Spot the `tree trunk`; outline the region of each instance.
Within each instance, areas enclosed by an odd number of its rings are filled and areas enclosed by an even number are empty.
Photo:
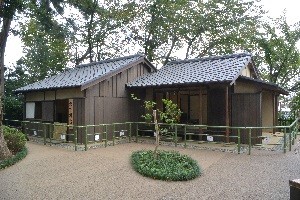
[[[159,146],[160,137],[159,132],[159,128],[157,118],[157,111],[155,110],[153,110],[153,114],[155,127],[156,137],[156,146],[154,152],[156,158],[157,156],[157,150]]]
[[[3,18],[1,31],[0,34],[0,160],[2,160],[11,157],[12,155],[8,148],[6,143],[4,139],[3,130],[3,108],[2,103],[3,105],[4,89],[4,69],[5,71],[4,62],[4,56],[7,39],[11,23],[12,19],[4,18]]]

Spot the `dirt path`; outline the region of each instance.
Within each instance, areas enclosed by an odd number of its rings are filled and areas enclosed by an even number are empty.
[[[29,153],[27,157],[16,165],[0,171],[0,199],[289,199],[289,189],[288,180],[300,178],[300,154],[295,154],[295,151],[284,154],[280,152],[253,151],[251,156],[244,154],[240,155],[229,153],[201,150],[183,149],[175,148],[182,153],[189,155],[198,161],[204,170],[204,175],[194,180],[186,182],[170,182],[158,181],[143,177],[132,170],[129,162],[129,158],[132,151],[143,149],[153,149],[154,145],[132,143],[119,145],[112,147],[95,149],[84,152],[76,152],[54,147],[50,147],[32,143],[28,143]],[[161,147],[165,149],[173,149],[168,147]]]

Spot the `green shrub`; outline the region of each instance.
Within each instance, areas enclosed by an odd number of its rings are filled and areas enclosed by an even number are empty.
[[[140,151],[137,151],[132,154],[131,158],[131,162],[135,171],[136,171],[144,176],[153,178],[154,179],[164,180],[171,181],[184,181],[193,179],[197,177],[201,174],[201,169],[196,161],[186,155],[182,155],[177,152],[173,151],[158,151],[156,157],[153,151],[149,150],[144,150]]]
[[[24,158],[25,158],[28,152],[27,148],[25,147],[15,155],[8,159],[1,161],[0,162],[0,169],[3,169],[9,166],[13,165]]]
[[[12,128],[5,126],[3,126],[4,139],[6,140],[7,144],[8,147],[10,151],[14,154],[15,154],[20,151],[25,147],[26,142],[26,138],[24,134],[20,131],[18,129]]]

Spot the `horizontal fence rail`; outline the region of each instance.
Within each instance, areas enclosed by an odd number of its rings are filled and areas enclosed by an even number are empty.
[[[85,151],[96,146],[113,146],[119,143],[128,142],[141,142],[139,141],[150,139],[155,137],[155,130],[154,123],[138,122],[132,122],[92,125],[79,126],[73,125],[68,125],[65,123],[53,123],[37,121],[29,121],[5,120],[5,124],[20,129],[29,137],[34,138],[38,138],[42,141],[44,145],[49,144],[69,144],[69,147],[76,151],[80,148]],[[174,124],[158,123],[161,134],[161,141],[171,143],[176,147],[180,145],[186,148],[187,146],[197,144],[222,144],[226,146],[234,146],[237,153],[241,153],[242,149],[246,150],[250,156],[251,150],[254,146],[258,146],[262,145],[263,141],[267,141],[268,137],[262,134],[263,131],[273,133],[277,132],[281,142],[276,144],[270,143],[263,144],[276,147],[279,146],[285,154],[287,150],[291,151],[292,147],[299,132],[299,117],[289,125],[281,126],[259,127],[242,127],[220,126],[197,125],[185,124]]]

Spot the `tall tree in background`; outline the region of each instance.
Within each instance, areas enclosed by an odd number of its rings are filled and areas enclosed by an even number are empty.
[[[72,40],[76,46],[72,47],[77,49],[75,63],[78,64],[88,59],[91,62],[105,59],[120,55],[120,51],[124,50],[125,35],[126,33],[125,26],[135,17],[134,6],[134,1],[126,1],[126,3],[120,3],[116,2],[112,3],[109,1],[87,0],[69,0],[70,7],[80,12],[76,12],[69,17],[67,17],[68,24],[70,24]],[[84,48],[84,50],[80,52],[79,47]]]
[[[300,23],[290,26],[286,21],[286,17],[282,15],[282,17],[274,20],[274,24],[265,24],[265,34],[262,38],[258,40],[258,44],[260,48],[261,59],[257,61],[260,65],[259,69],[263,79],[277,84],[291,91],[295,91],[299,86],[296,82],[296,78],[300,75],[300,54],[299,50],[296,45],[300,40]]]
[[[139,4],[138,15],[131,29],[131,39],[136,42],[142,47],[143,51],[148,57],[150,61],[154,61],[158,63],[166,64],[170,60],[176,58],[176,51],[185,49],[185,58],[200,57],[207,55],[230,53],[250,47],[250,39],[257,34],[260,22],[259,20],[264,13],[261,7],[256,4],[257,0],[243,1],[222,1],[218,0],[204,1],[190,1],[186,0],[180,1],[166,1],[152,0]]]
[[[51,24],[47,21],[53,13],[53,9],[52,9],[51,5],[56,9],[63,8],[59,6],[62,2],[62,0],[43,0],[39,1],[35,0],[30,1],[20,0],[0,0],[0,23],[1,27],[0,38],[0,159],[4,159],[10,157],[12,153],[8,149],[6,144],[4,140],[2,129],[3,115],[3,109],[2,102],[4,94],[4,56],[6,45],[7,39],[9,35],[11,23],[17,11],[26,12],[32,13],[32,15],[37,15],[39,20],[45,25],[45,28],[51,28]]]
[[[7,39],[9,34],[11,23],[16,11],[22,9],[23,5],[23,1],[21,0],[0,0],[0,23],[1,27],[0,38],[0,160],[5,159],[10,157],[11,153],[7,147],[7,145],[4,139],[3,132],[2,122],[3,120],[3,108],[2,104],[4,93],[4,69],[5,71],[4,62],[4,56],[6,45]]]
[[[23,96],[14,93],[14,90],[25,85],[30,83],[29,81],[30,79],[29,74],[25,73],[23,66],[17,65],[6,70],[5,75],[5,87],[4,108],[4,119],[8,119],[23,120]]]
[[[251,48],[252,44],[251,39],[252,41],[253,36],[259,34],[258,30],[260,27],[260,21],[265,11],[257,4],[258,0],[242,1],[210,0],[212,1],[198,1],[194,6],[194,8],[191,14],[191,22],[183,33],[183,37],[187,44],[186,53],[186,58],[195,57],[201,57],[209,55],[216,55],[232,53],[241,50]]]
[[[60,25],[54,21],[52,25],[51,29],[45,30],[43,24],[32,17],[29,22],[22,25],[21,27],[20,36],[24,44],[23,51],[25,54],[18,62],[18,64],[23,66],[23,70],[25,70],[29,75],[30,79],[29,83],[35,82],[56,74],[63,71],[66,67],[69,60],[69,47],[66,40],[67,30],[65,30],[63,26]]]
[[[257,48],[253,52],[255,55],[255,62],[257,65],[262,79],[275,83],[284,88],[290,91],[290,96],[286,97],[283,97],[284,101],[290,102],[289,106],[291,109],[292,113],[296,113],[296,111],[300,109],[299,98],[300,100],[300,94],[299,90],[300,86],[299,78],[300,70],[300,52],[296,45],[300,40],[300,22],[293,25],[288,25],[286,18],[284,13],[280,18],[274,19],[264,25],[264,31],[262,36],[256,40]]]

